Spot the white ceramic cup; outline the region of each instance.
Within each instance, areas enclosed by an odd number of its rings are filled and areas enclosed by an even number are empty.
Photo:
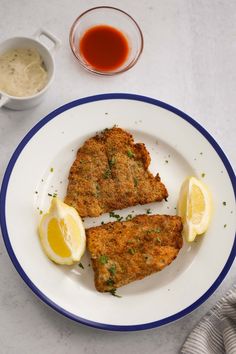
[[[0,107],[4,106],[5,107],[15,110],[22,110],[30,108],[40,103],[52,82],[54,78],[54,73],[55,67],[54,60],[53,56],[61,44],[60,40],[56,38],[53,34],[44,29],[40,29],[31,37],[14,37],[6,40],[0,44],[0,55],[5,52],[11,49],[22,48],[34,48],[38,51],[42,58],[46,67],[48,75],[48,80],[46,85],[41,91],[34,95],[25,97],[19,97],[8,95],[7,93],[0,91]],[[46,45],[41,42],[43,36],[47,38],[48,41],[52,43],[51,47],[46,47]]]

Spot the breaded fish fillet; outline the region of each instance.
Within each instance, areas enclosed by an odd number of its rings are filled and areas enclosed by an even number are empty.
[[[181,218],[177,216],[157,215],[139,215],[129,221],[119,222],[113,222],[97,227],[93,227],[86,230],[87,242],[88,249],[91,255],[92,263],[95,274],[95,285],[97,290],[101,292],[110,291],[136,280],[141,279],[148,275],[161,270],[172,262],[176,257],[183,244],[181,233],[182,229],[182,223]]]
[[[139,204],[144,204],[156,201],[160,201],[167,197],[168,193],[163,183],[161,183],[159,175],[155,177],[147,170],[150,163],[150,157],[145,145],[140,143],[134,144],[132,135],[119,128],[115,127],[111,129],[106,129],[101,133],[87,140],[82,147],[78,150],[76,159],[71,167],[69,175],[69,180],[65,202],[76,209],[83,218],[87,216],[94,217],[107,212],[132,206]]]

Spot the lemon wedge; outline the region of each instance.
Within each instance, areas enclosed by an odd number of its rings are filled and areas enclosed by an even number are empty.
[[[65,204],[58,198],[52,198],[51,205],[48,213],[44,214],[39,225],[39,235],[43,250],[50,259],[58,264],[65,264],[70,265],[79,261],[84,253],[86,245],[86,239],[84,227],[81,218],[75,209]]]
[[[211,219],[212,213],[212,197],[209,191],[207,186],[201,181],[194,177],[188,177],[182,184],[179,196],[177,212],[182,219],[183,223],[183,234],[188,242],[193,242],[197,235],[205,233],[208,228]]]

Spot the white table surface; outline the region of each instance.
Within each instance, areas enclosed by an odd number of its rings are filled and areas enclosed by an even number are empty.
[[[43,103],[33,109],[18,112],[0,108],[0,173],[2,177],[8,161],[16,146],[33,125],[55,108],[72,100],[94,94],[112,92],[126,92],[142,94],[156,98],[177,107],[194,118],[212,134],[227,155],[233,167],[236,166],[235,138],[236,134],[236,1],[204,0],[146,0],[134,1],[130,0],[108,1],[40,0],[0,0],[0,41],[12,36],[33,34],[40,26],[46,28],[61,39],[62,46],[56,57],[56,75],[54,83]],[[5,354],[24,353],[43,353],[58,354],[71,353],[103,354],[112,353],[177,353],[186,337],[199,320],[232,285],[235,281],[236,271],[235,263],[219,288],[202,306],[186,317],[176,322],[163,327],[142,332],[122,333],[107,332],[90,328],[71,321],[42,303],[23,282],[11,263],[1,239],[0,244],[0,352]],[[70,26],[78,14],[91,7],[105,4],[118,7],[130,13],[139,23],[144,35],[145,45],[143,55],[135,67],[126,73],[112,78],[97,77],[86,72],[76,63],[69,48],[68,37]]]

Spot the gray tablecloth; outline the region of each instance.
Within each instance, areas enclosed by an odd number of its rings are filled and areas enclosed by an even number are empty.
[[[236,354],[236,285],[235,285],[203,318],[190,334],[187,338],[181,350],[182,354]]]

